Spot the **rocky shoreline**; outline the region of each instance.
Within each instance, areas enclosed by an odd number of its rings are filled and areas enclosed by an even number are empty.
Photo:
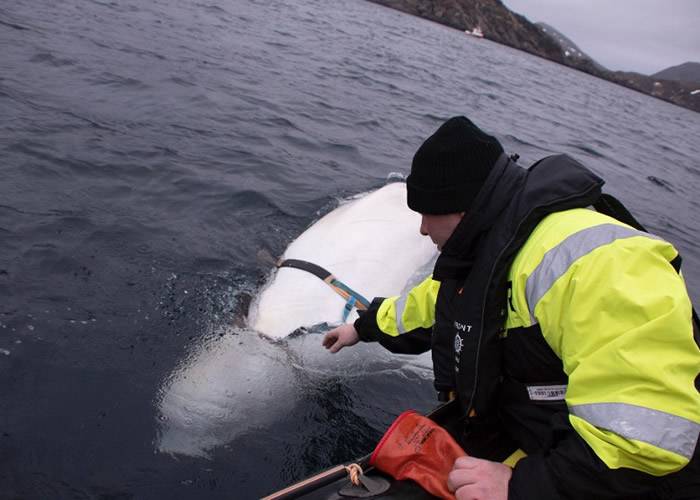
[[[637,73],[606,70],[589,58],[568,58],[564,50],[556,40],[541,28],[523,16],[511,11],[498,0],[445,0],[438,2],[427,0],[369,0],[375,3],[461,30],[471,30],[478,26],[483,32],[485,38],[547,59],[646,94],[695,111],[700,113],[700,93],[691,94],[695,90],[700,88],[700,82],[696,83],[657,79]]]

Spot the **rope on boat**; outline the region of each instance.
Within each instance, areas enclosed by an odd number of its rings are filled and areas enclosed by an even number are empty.
[[[355,463],[353,463],[346,466],[345,465],[345,469],[348,474],[353,485],[357,486],[361,485],[360,478],[363,474],[362,467]]]

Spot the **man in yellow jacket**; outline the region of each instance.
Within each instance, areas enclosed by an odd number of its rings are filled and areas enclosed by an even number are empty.
[[[407,184],[409,207],[422,215],[421,233],[431,238],[441,252],[432,275],[404,297],[377,298],[353,325],[344,325],[327,333],[322,343],[333,352],[361,341],[377,341],[394,352],[417,353],[432,349],[436,388],[440,394],[457,398],[467,422],[462,444],[471,457],[457,460],[448,483],[458,498],[499,499],[620,499],[647,498],[700,499],[700,464],[698,445],[700,430],[700,351],[691,305],[680,270],[680,258],[673,245],[645,231],[615,199],[601,193],[602,179],[565,154],[549,157],[524,170],[505,154],[499,142],[462,116],[446,121],[416,152]],[[501,463],[516,450],[525,457],[509,466]]]

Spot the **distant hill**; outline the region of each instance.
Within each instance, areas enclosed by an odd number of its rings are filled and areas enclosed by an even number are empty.
[[[564,56],[559,46],[556,42],[523,16],[511,11],[498,0],[369,0],[419,17],[425,18],[461,30],[471,30],[478,27],[483,31],[484,37],[496,42],[559,62],[564,64]]]
[[[543,22],[536,22],[535,25],[539,27],[542,31],[554,39],[562,49],[566,58],[576,64],[589,64],[601,71],[609,71],[605,67],[601,65],[594,60],[587,54],[580,49],[574,42],[550,25]]]
[[[525,17],[511,11],[499,0],[370,0],[370,1],[461,30],[472,30],[477,27],[481,29],[485,38],[550,60],[655,97],[700,112],[700,93],[692,93],[698,88],[697,84],[681,80],[655,78],[637,73],[612,71],[606,69],[584,53],[569,39],[550,26],[534,24]]]
[[[683,81],[693,83],[699,83],[698,88],[700,88],[700,63],[696,62],[686,62],[686,63],[668,68],[651,75],[652,78],[659,79]]]

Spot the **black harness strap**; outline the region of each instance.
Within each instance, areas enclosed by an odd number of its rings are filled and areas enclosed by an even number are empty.
[[[367,310],[370,304],[368,300],[338,279],[330,272],[324,268],[316,264],[306,261],[298,259],[286,259],[276,264],[277,268],[287,267],[302,270],[310,273],[317,277],[326,283],[339,295],[347,301],[343,317],[344,321],[353,307],[362,311]]]
[[[288,267],[302,270],[308,272],[316,276],[320,279],[325,281],[331,274],[329,271],[322,267],[307,261],[295,259],[287,259],[277,264],[277,268]]]

